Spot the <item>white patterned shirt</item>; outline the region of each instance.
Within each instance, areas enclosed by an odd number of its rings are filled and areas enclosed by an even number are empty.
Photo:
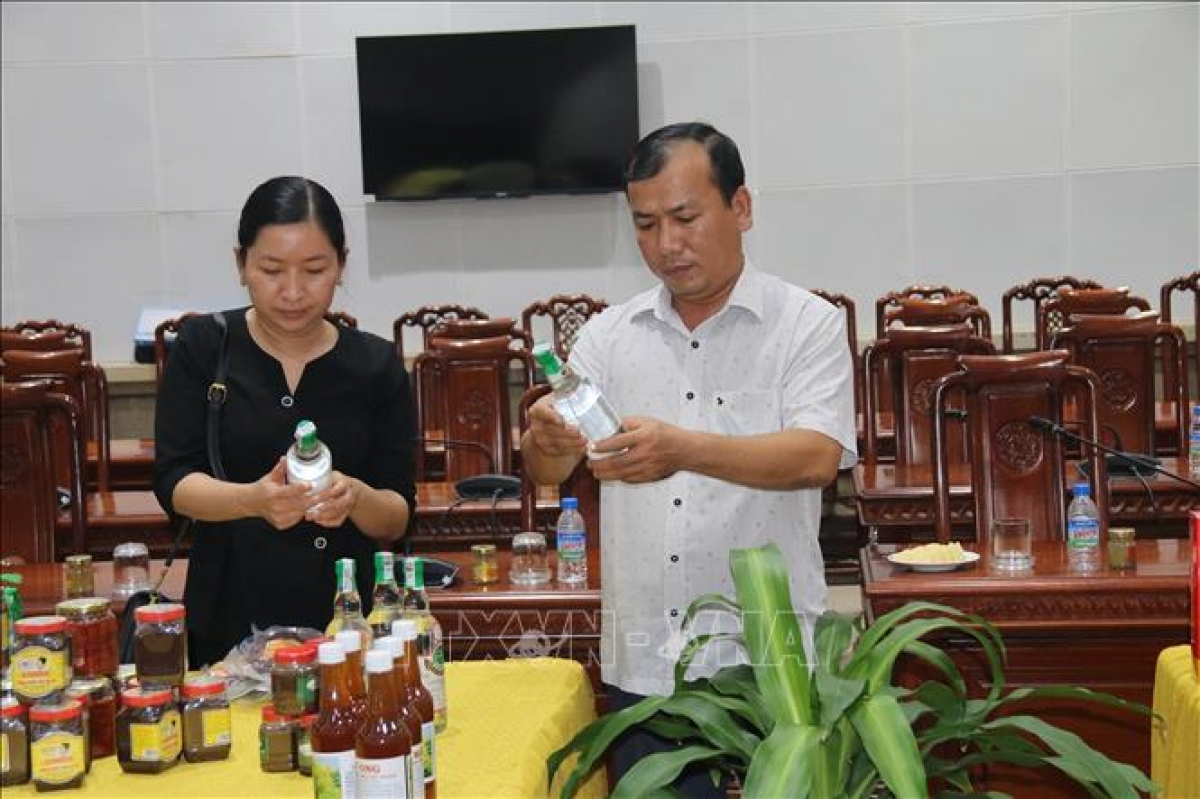
[[[670,293],[660,285],[589,320],[572,350],[570,366],[599,386],[620,416],[650,416],[687,429],[736,436],[755,435],[791,429],[817,430],[842,445],[841,469],[856,461],[851,358],[842,313],[811,293],[755,270],[747,261],[727,305],[690,332],[671,306]],[[818,535],[822,492],[816,488],[785,491],[754,489],[691,472],[679,472],[658,482],[639,484],[606,481],[601,488],[602,594],[602,680],[634,694],[670,694],[673,666],[681,642],[679,626],[692,599],[714,591],[735,600],[728,550],[777,543],[789,567],[794,608],[803,615],[809,636],[812,622],[824,609],[826,589]],[[734,649],[717,647],[689,671],[689,678],[707,674],[737,658]],[[694,630],[735,629],[732,618],[706,615]]]

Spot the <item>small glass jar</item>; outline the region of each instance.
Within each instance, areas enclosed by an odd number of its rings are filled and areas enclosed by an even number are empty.
[[[82,786],[85,773],[85,747],[82,718],[82,707],[74,700],[61,703],[36,705],[29,709],[30,725],[30,764],[32,780],[36,789],[41,792],[78,788]]]
[[[67,631],[71,644],[73,674],[77,678],[87,678],[116,675],[118,664],[118,626],[116,618],[112,612],[109,600],[101,597],[85,597],[61,601],[56,606],[56,612],[67,620]]]
[[[1122,527],[1115,527],[1108,530],[1108,543],[1109,569],[1119,571],[1136,569],[1136,540],[1134,528]]]
[[[13,697],[6,697],[0,701],[0,744],[3,748],[4,756],[0,765],[0,786],[6,787],[24,784],[30,780],[30,771],[29,732],[25,717],[24,707]]]
[[[116,753],[115,733],[116,695],[110,680],[105,677],[74,680],[66,690],[66,696],[85,700],[85,736],[87,740],[90,760],[111,756]]]
[[[476,544],[471,547],[474,558],[472,568],[473,581],[477,584],[486,585],[497,582],[499,572],[497,558],[497,547],[493,544]]]
[[[177,687],[182,685],[186,669],[187,644],[185,621],[186,611],[181,603],[158,603],[140,607],[135,610],[136,628],[134,634],[134,660],[139,684],[144,687],[163,686]]]
[[[180,714],[175,704],[173,691],[166,688],[133,688],[121,693],[122,707],[116,718],[117,755],[122,770],[131,773],[160,773],[174,766],[178,761],[182,748],[182,726]]]
[[[546,538],[541,532],[520,532],[512,537],[512,554],[510,568],[510,582],[517,585],[526,586],[544,584],[550,582],[551,572],[548,564]]]
[[[149,554],[146,545],[140,542],[121,543],[113,549],[113,597],[128,599],[136,592],[150,588],[149,573]]]
[[[31,705],[40,700],[56,701],[72,679],[72,666],[66,619],[60,616],[34,616],[18,620],[14,625],[15,633],[12,648],[10,670],[14,693],[23,704]]]
[[[199,762],[228,759],[231,749],[231,715],[225,680],[216,676],[202,675],[185,680],[182,690],[182,711],[184,742],[183,753],[188,762]]]
[[[273,706],[268,704],[262,708],[259,732],[260,742],[260,764],[263,772],[285,772],[297,770],[296,744],[292,718],[278,714]]]
[[[95,593],[94,583],[93,562],[90,554],[77,554],[66,557],[63,565],[65,594],[67,598],[90,597]]]
[[[272,703],[277,713],[290,716],[302,715],[316,712],[319,697],[316,691],[317,675],[316,649],[306,645],[280,648],[274,652],[271,670],[271,685]]]

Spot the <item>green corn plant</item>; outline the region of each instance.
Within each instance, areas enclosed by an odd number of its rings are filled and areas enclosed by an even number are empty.
[[[914,602],[890,612],[865,627],[848,616],[827,612],[816,621],[809,652],[792,604],[786,565],[776,545],[730,551],[737,603],[718,595],[702,595],[691,604],[682,626],[687,633],[700,610],[722,609],[740,615],[741,632],[691,636],[677,659],[673,694],[648,698],[617,713],[598,718],[547,760],[550,781],[568,758],[578,755],[562,786],[561,799],[569,799],[603,759],[614,739],[634,726],[679,742],[678,749],[645,757],[622,777],[611,793],[612,798],[677,796],[670,786],[686,767],[707,767],[716,781],[728,773],[739,777],[745,799],[923,797],[1002,797],[999,792],[979,793],[974,784],[981,766],[996,763],[1059,770],[1095,797],[1136,797],[1159,789],[1135,767],[1113,761],[1076,735],[1023,712],[1038,698],[1082,700],[1150,715],[1149,707],[1083,688],[1059,686],[1005,690],[1005,649],[998,629],[981,617],[929,602]],[[990,688],[982,698],[971,698],[966,680],[948,654],[922,639],[934,633],[968,636],[978,643],[988,667]],[[710,677],[688,680],[685,675],[698,652],[715,640],[735,640],[743,646],[749,663],[724,667]],[[913,689],[892,683],[893,666],[901,655],[921,660],[937,675]]]

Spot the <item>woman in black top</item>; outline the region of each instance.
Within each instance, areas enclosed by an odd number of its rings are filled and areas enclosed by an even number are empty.
[[[211,315],[189,319],[174,344],[157,397],[155,491],[166,510],[196,519],[185,592],[192,667],[216,661],[253,630],[280,623],[324,629],[331,618],[337,558],[355,558],[360,594],[369,599],[373,552],[403,536],[415,505],[415,415],[407,376],[390,343],[371,334],[333,325],[324,318],[343,275],[347,251],[341,214],[331,194],[315,182],[295,176],[268,180],[252,193],[242,211],[235,254],[238,272],[252,305],[225,313],[228,324],[227,396],[219,423],[224,482],[211,476],[205,440],[208,389],[220,356],[221,332]],[[333,456],[333,480],[326,490],[309,496],[306,485],[287,484],[284,456],[300,419],[311,419]]]

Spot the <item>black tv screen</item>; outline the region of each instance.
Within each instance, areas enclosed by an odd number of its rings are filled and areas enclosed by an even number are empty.
[[[420,200],[453,197],[497,197],[555,193],[619,192],[623,165],[638,136],[635,30],[630,25],[563,29],[451,34],[358,37],[356,43],[364,192],[380,200]]]

